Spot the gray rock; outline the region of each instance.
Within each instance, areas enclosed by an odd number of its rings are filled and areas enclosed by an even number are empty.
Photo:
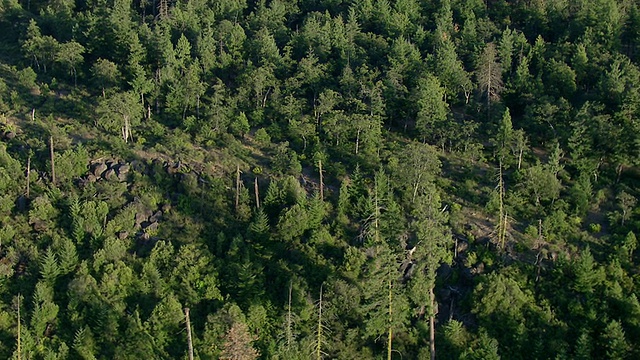
[[[485,264],[482,262],[480,263],[472,269],[472,273],[477,274],[475,275],[483,274],[485,269]]]
[[[100,178],[104,172],[108,169],[108,166],[106,164],[102,163],[98,163],[94,165],[92,171],[93,175],[97,178]]]
[[[91,173],[86,176],[86,180],[90,183],[96,182],[97,181],[97,177],[93,174]]]
[[[167,203],[168,204],[164,204],[161,209],[162,209],[163,214],[164,213],[168,213],[171,209],[171,204]]]
[[[159,210],[160,211],[156,211],[153,215],[149,217],[149,222],[157,222],[161,220],[162,220],[163,216],[163,212]]]
[[[42,232],[47,230],[48,228],[47,224],[44,221],[37,219],[33,221],[33,227],[36,232]]]
[[[146,233],[153,232],[157,230],[159,226],[159,223],[157,222],[149,222],[151,223],[147,223],[145,227],[143,224],[143,229],[145,232]]]
[[[146,214],[141,212],[137,212],[135,216],[135,224],[136,228],[139,227],[141,227],[144,222],[146,222],[149,216]]]
[[[457,247],[456,251],[457,251],[458,254],[464,253],[468,249],[469,245],[468,242],[467,242],[463,240],[458,240]]]
[[[123,231],[118,232],[118,234],[117,235],[120,240],[124,240],[124,239],[128,238],[129,234],[128,232],[123,230]]]
[[[15,138],[16,137],[16,133],[12,131],[6,131],[4,135],[6,139],[11,140]]]
[[[131,170],[132,169],[135,171],[140,173],[144,173],[146,169],[146,165],[141,161],[139,160],[135,160],[130,163]]]
[[[122,165],[117,166],[116,170],[118,175],[127,175],[131,168],[129,165],[125,164],[120,164]]]
[[[110,180],[114,178],[115,176],[115,170],[111,168],[110,168],[103,173],[102,177],[106,180]]]

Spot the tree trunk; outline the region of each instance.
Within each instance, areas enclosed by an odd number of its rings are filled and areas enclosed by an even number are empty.
[[[185,307],[184,310],[186,321],[187,331],[188,351],[188,356],[189,360],[193,360],[194,358],[194,353],[193,349],[192,336],[190,322],[190,314],[189,316],[190,309],[187,307]]]
[[[56,185],[55,184],[56,182],[55,169],[55,160],[54,162],[55,157],[54,150],[53,138],[54,137],[50,136],[50,151],[51,171],[51,178],[52,184]]]
[[[324,194],[323,187],[324,189],[323,177],[323,173],[322,164],[321,160],[318,161],[319,171],[320,189],[320,199],[323,200],[324,198]]]
[[[433,288],[432,286],[429,290],[430,301],[431,305],[431,310],[429,316],[429,334],[430,342],[429,340],[430,348],[430,359],[435,360],[435,321],[436,309],[435,298]]]
[[[26,183],[26,198],[29,199],[30,195],[30,181],[31,155],[29,155],[27,160],[27,164]]]
[[[286,334],[287,338],[286,340],[287,342],[287,350],[290,350],[292,341],[293,340],[292,323],[292,314],[291,310],[292,296],[292,282],[290,282],[288,298],[287,322]]]
[[[419,187],[420,182],[422,174],[423,173],[419,173],[417,181],[414,184],[414,188],[412,200],[412,203],[415,202],[415,198],[416,198]]]
[[[521,148],[519,149],[518,160],[518,170],[522,169],[521,168],[523,153],[523,149]]]
[[[321,348],[322,342],[322,286],[321,284],[320,293],[319,303],[318,320],[317,330],[316,349],[316,358],[317,360],[321,360],[322,358],[322,352]]]
[[[258,209],[260,208],[259,189],[258,185],[258,181],[257,176],[254,180],[254,190],[255,196],[256,208]]]
[[[235,204],[235,209],[237,213],[238,211],[239,205],[239,201],[240,181],[240,170],[239,165],[237,165],[236,174],[236,185]]]
[[[504,187],[502,167],[502,160],[500,160],[499,165],[499,182],[498,186],[499,190],[499,207],[498,232],[498,243],[501,249],[504,249],[505,244],[506,232],[506,216],[504,206],[504,198],[505,192]]]
[[[18,294],[17,313],[18,318],[17,329],[17,360],[21,360],[21,325],[20,306],[21,298],[20,294]]]

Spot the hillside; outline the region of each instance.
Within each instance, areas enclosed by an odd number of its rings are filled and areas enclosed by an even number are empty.
[[[298,1],[280,0],[76,1],[8,0],[0,3],[0,359],[640,359],[640,270],[636,236],[640,231],[640,53],[640,14],[637,1],[416,1]]]

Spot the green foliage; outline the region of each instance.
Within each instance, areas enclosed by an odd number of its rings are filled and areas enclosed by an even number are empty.
[[[57,153],[55,161],[56,173],[56,181],[61,182],[70,181],[78,178],[85,173],[89,162],[89,154],[87,149],[80,144],[75,150],[68,150],[62,153]]]
[[[438,135],[439,131],[434,130],[443,128],[448,115],[448,105],[445,100],[445,91],[441,86],[439,80],[434,76],[428,75],[420,80],[417,90],[418,92],[416,100],[418,107],[418,112],[416,120],[416,127],[423,139],[429,139],[431,143],[436,143],[440,144],[444,143],[445,139]]]
[[[256,130],[255,136],[255,140],[262,146],[267,146],[271,144],[271,137],[264,128],[259,128],[261,129]]]
[[[298,154],[293,150],[289,146],[289,142],[285,142],[280,144],[276,147],[271,166],[274,171],[278,174],[283,175],[297,175],[301,173],[302,169],[301,165],[298,158]]]
[[[573,270],[576,278],[572,288],[579,292],[589,294],[593,292],[595,287],[599,285],[604,279],[604,269],[596,267],[596,263],[591,253],[590,248],[587,247],[573,265]]]
[[[608,359],[615,359],[615,360],[628,358],[629,346],[625,339],[625,334],[619,321],[613,320],[603,329],[602,338],[603,344],[606,350],[606,355]]]
[[[51,248],[48,248],[46,252],[43,256],[41,262],[41,266],[40,273],[43,279],[50,284],[55,282],[56,278],[60,275],[61,271],[56,254],[55,254]]]
[[[391,333],[391,358],[429,358],[429,318],[439,312],[435,328],[436,359],[639,358],[640,308],[637,298],[638,171],[639,155],[640,12],[634,2],[490,1],[256,1],[164,1],[75,3],[7,0],[0,7],[0,292],[7,304],[0,306],[0,358],[58,359],[185,358],[187,349],[183,307],[190,307],[194,353],[201,359],[233,358],[307,359],[321,329],[321,357],[343,359],[382,359]],[[240,187],[240,207],[234,211],[232,171],[238,163],[260,178],[261,208],[254,208],[250,186]],[[87,163],[110,157],[131,164],[125,181],[108,181],[88,175]],[[499,249],[490,240],[496,233],[490,218],[506,214],[508,235]],[[48,136],[54,131],[57,186],[50,186]],[[17,355],[17,306],[20,302],[21,352]],[[319,198],[318,160],[323,163],[323,199]],[[495,186],[497,168],[506,192]],[[25,173],[28,158],[31,168],[28,191]],[[180,162],[179,172],[164,165]],[[322,316],[317,301],[323,288]]]

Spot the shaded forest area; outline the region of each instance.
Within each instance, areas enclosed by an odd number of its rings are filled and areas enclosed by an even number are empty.
[[[617,359],[640,359],[640,273],[636,234],[640,231],[639,187],[640,179],[640,9],[635,0],[462,1],[372,0],[257,1],[235,0],[2,0],[0,10],[0,358],[23,359]]]

